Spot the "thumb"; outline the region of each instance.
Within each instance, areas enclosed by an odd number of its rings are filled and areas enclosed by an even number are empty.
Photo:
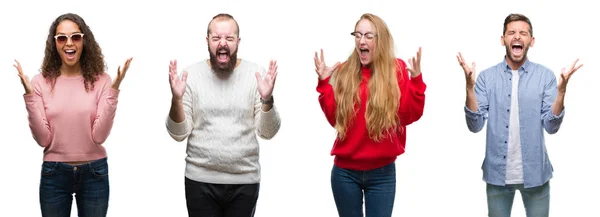
[[[257,79],[258,82],[259,80],[260,82],[261,78],[260,72],[256,72],[255,75]]]
[[[185,71],[182,73],[182,81],[185,82],[187,81],[188,73],[189,72]]]
[[[337,69],[341,64],[341,62],[336,62],[332,67],[333,70]]]

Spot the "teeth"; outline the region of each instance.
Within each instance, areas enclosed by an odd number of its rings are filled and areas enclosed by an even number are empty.
[[[75,50],[65,50],[65,52],[75,52]]]

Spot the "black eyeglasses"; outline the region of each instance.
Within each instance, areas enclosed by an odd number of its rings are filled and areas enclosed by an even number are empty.
[[[75,34],[67,35],[58,35],[54,36],[54,37],[58,43],[63,43],[67,42],[69,38],[73,41],[71,42],[77,42],[81,41],[84,35],[83,33],[73,33]]]
[[[359,32],[352,32],[351,35],[355,37],[356,40],[359,40],[364,36],[366,40],[370,41],[374,39],[374,38],[378,35],[370,32],[364,34]]]

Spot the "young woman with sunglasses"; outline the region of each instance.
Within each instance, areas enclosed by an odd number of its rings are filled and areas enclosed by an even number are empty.
[[[132,58],[127,59],[122,69],[118,68],[114,82],[107,73],[103,55],[90,29],[81,17],[75,14],[69,13],[60,16],[52,23],[46,43],[45,54],[40,73],[35,75],[31,80],[24,74],[20,64],[16,59],[15,67],[25,90],[24,98],[28,115],[29,126],[34,139],[44,150],[39,192],[42,216],[70,216],[73,197],[75,195],[79,216],[106,216],[108,207],[109,191],[108,166],[106,150],[102,145],[109,135],[113,124],[117,106],[120,85],[130,64]]]

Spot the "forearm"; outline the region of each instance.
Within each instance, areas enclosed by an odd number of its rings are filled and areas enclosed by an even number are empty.
[[[173,98],[171,104],[171,106],[169,114],[170,119],[177,123],[180,123],[184,121],[185,119],[185,114],[182,100],[180,99]]]
[[[478,110],[478,105],[474,88],[468,88],[467,86],[466,93],[466,105],[468,109],[474,112],[477,112]]]
[[[281,121],[279,114],[276,108],[272,105],[267,105],[263,104],[260,112],[258,112],[258,117],[257,132],[259,136],[264,139],[270,139],[274,137],[280,129]],[[265,111],[265,107],[269,107],[268,110]]]
[[[51,140],[51,129],[46,117],[43,107],[42,102],[37,100],[33,99],[34,96],[30,94],[25,95],[26,101],[26,107],[28,114],[28,120],[30,129],[32,133],[33,139],[37,142],[39,146],[44,147],[48,146]]]
[[[552,106],[552,113],[556,116],[560,115],[564,108],[564,100],[566,92],[562,91],[558,91],[557,97],[556,98]]]
[[[113,126],[115,116],[118,102],[118,95],[119,91],[115,89],[111,88],[108,93],[107,97],[101,100],[98,106],[98,111],[96,117],[92,126],[92,138],[95,143],[99,145],[103,143],[107,138],[110,133]]]

